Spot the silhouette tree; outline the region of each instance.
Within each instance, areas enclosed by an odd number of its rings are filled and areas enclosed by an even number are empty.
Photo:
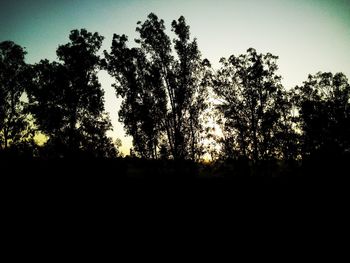
[[[119,36],[114,34],[112,45],[112,50],[110,55],[105,50],[105,56],[108,62],[107,68],[110,74],[116,78],[117,82],[114,86],[118,95],[124,99],[119,112],[119,120],[124,123],[127,134],[133,137],[134,150],[141,156],[147,158],[156,158],[159,136],[163,129],[162,123],[166,114],[166,94],[161,82],[161,77],[158,68],[147,60],[146,56],[140,49],[134,48],[129,49],[126,45],[127,39],[125,35]]]
[[[34,133],[29,121],[29,117],[27,113],[24,101],[20,99],[24,96],[24,89],[27,78],[27,66],[24,61],[24,59],[26,52],[22,47],[10,41],[5,41],[0,43],[0,149],[5,151],[11,149],[18,152],[31,147],[33,143]]]
[[[160,20],[152,12],[144,23],[138,22],[137,32],[141,35],[135,42],[141,46],[137,48],[130,48],[126,46],[127,39],[125,35],[114,35],[110,54],[105,51],[108,72],[116,79],[115,87],[118,95],[124,98],[119,113],[120,120],[124,123],[127,133],[133,137],[133,143],[136,152],[143,157],[152,158],[159,158],[160,150],[162,157],[167,156],[166,152],[170,153],[173,159],[188,159],[196,160],[202,155],[203,119],[203,114],[207,106],[206,100],[208,95],[204,81],[209,64],[207,60],[202,61],[196,40],[190,40],[189,27],[186,23],[184,17],[172,22],[172,29],[177,37],[174,41],[174,47],[177,57],[175,58],[170,38],[165,32],[164,20]]]
[[[280,82],[282,78],[276,74],[278,68],[276,63],[277,57],[269,53],[265,54],[258,54],[255,49],[249,48],[246,55],[241,55],[237,57],[233,55],[228,59],[222,58],[220,61],[222,65],[221,69],[217,73],[213,83],[213,89],[219,101],[217,108],[223,117],[222,121],[222,125],[224,137],[222,141],[223,147],[223,152],[226,158],[247,158],[256,162],[259,160],[269,160],[277,158],[295,158],[295,140],[296,134],[293,132],[291,114],[292,105],[287,92],[283,88]]]
[[[59,46],[57,50],[57,56],[62,63],[51,62],[44,60],[33,66],[34,77],[32,85],[28,90],[31,111],[36,118],[36,121],[39,127],[49,138],[46,147],[52,150],[50,154],[59,157],[93,156],[98,157],[112,157],[116,155],[116,151],[111,139],[106,136],[106,132],[111,129],[111,123],[107,115],[104,111],[104,101],[103,97],[104,93],[98,80],[97,74],[100,67],[100,59],[97,53],[101,47],[103,38],[97,33],[92,34],[84,29],[79,30],[72,30],[69,37],[71,42],[67,44]]]
[[[307,81],[304,82],[302,86],[297,86],[293,91],[295,104],[299,114],[297,119],[298,127],[302,132],[301,140],[301,144],[303,158],[325,158],[330,159],[337,158],[342,155],[350,153],[350,86],[345,75],[341,73],[336,74],[319,72],[315,75],[309,75]]]

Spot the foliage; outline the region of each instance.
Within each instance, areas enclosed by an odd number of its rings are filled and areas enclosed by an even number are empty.
[[[203,137],[203,113],[207,107],[206,101],[208,94],[203,82],[209,62],[201,59],[196,40],[190,40],[189,27],[186,23],[184,17],[172,22],[172,29],[177,37],[174,41],[174,49],[177,57],[174,56],[170,38],[165,31],[164,20],[159,20],[157,16],[151,13],[145,23],[138,22],[137,32],[141,35],[136,41],[138,48],[130,48],[126,46],[127,39],[125,35],[114,35],[110,54],[105,52],[107,63],[107,70],[116,80],[115,88],[118,96],[123,98],[122,108],[119,112],[120,120],[124,123],[127,133],[132,136],[135,149],[142,157],[157,158],[161,155],[166,156],[165,151],[169,152],[174,159],[187,159],[198,160],[203,153],[201,144]]]
[[[246,55],[241,55],[237,57],[233,55],[228,59],[222,58],[221,61],[222,66],[215,76],[213,83],[213,89],[219,101],[217,109],[222,119],[222,126],[224,137],[222,141],[222,152],[225,158],[247,158],[255,161],[279,158],[293,158],[295,151],[293,141],[297,135],[292,130],[291,111],[291,104],[288,97],[288,92],[285,91],[281,84],[281,77],[276,74],[278,68],[276,62],[278,57],[269,53],[265,54],[258,54],[255,49],[249,48]]]
[[[46,145],[51,155],[55,155],[58,157],[74,157],[78,154],[83,155],[99,157],[112,157],[116,155],[115,149],[111,139],[106,136],[106,132],[111,129],[111,123],[108,117],[104,112],[104,101],[103,97],[104,93],[98,80],[97,73],[100,67],[100,59],[97,53],[101,47],[103,38],[97,33],[92,34],[84,29],[80,30],[72,30],[69,37],[70,43],[57,47],[57,55],[61,63],[44,60],[33,66],[33,82],[28,91],[31,111],[35,117],[38,125],[42,132],[50,137]]]
[[[340,155],[350,152],[350,86],[345,75],[341,73],[336,74],[319,72],[315,75],[309,75],[308,79],[304,82],[302,86],[298,86],[294,88],[293,93],[295,105],[299,113],[297,122],[299,128],[302,132],[302,153],[304,158],[314,156],[335,158]]]
[[[345,174],[350,157],[350,86],[345,74],[319,73],[312,75],[300,86],[287,90],[282,86],[277,64],[278,57],[271,54],[260,54],[253,48],[248,49],[246,54],[221,59],[221,68],[217,71],[213,70],[208,60],[202,58],[196,39],[191,39],[189,27],[182,16],[171,24],[174,40],[169,36],[163,20],[151,13],[144,22],[138,22],[137,31],[140,37],[135,40],[135,47],[128,47],[128,38],[124,35],[114,35],[110,52],[105,51],[103,60],[99,55],[103,39],[98,33],[91,33],[84,29],[71,31],[68,43],[57,48],[58,62],[51,62],[45,59],[34,65],[26,65],[25,60],[26,51],[20,46],[10,41],[0,42],[0,160],[16,160],[20,157],[59,158],[72,158],[79,168],[86,158],[98,160],[115,158],[100,162],[107,166],[116,164],[128,175],[137,177],[152,173],[157,179],[164,176],[205,177],[222,177],[229,178],[233,175],[242,175],[249,180],[253,174],[264,178],[280,177],[288,178],[292,175],[327,174]],[[106,69],[115,80],[114,86],[117,96],[122,98],[118,119],[123,123],[127,134],[133,137],[133,148],[125,158],[120,158],[121,139],[113,141],[106,133],[112,129],[111,122],[104,108],[104,93],[97,76],[100,69]],[[35,145],[35,133],[49,139],[43,146]],[[210,155],[213,162],[200,162]],[[92,161],[89,166],[85,166],[86,172],[94,165]],[[55,165],[60,166],[62,160],[56,160]],[[215,111],[210,108],[214,103]]]
[[[20,152],[27,151],[33,143],[34,133],[29,121],[29,116],[25,104],[21,99],[24,95],[24,91],[27,80],[27,66],[24,60],[26,52],[22,47],[10,41],[5,41],[0,43],[0,150],[8,151],[11,149]]]

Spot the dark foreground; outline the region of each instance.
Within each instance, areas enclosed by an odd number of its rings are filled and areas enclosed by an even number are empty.
[[[1,168],[1,178],[6,186],[6,182],[22,187],[30,192],[30,188],[45,191],[65,189],[72,191],[92,191],[111,192],[126,191],[136,189],[140,190],[151,189],[155,190],[170,189],[191,189],[195,190],[202,189],[210,189],[214,190],[223,189],[228,192],[257,189],[260,191],[268,188],[277,189],[317,189],[317,187],[347,187],[347,179],[349,172],[350,163],[348,159],[327,161],[321,160],[310,160],[304,163],[292,162],[264,162],[253,165],[248,162],[229,161],[213,164],[199,164],[187,161],[155,161],[127,158],[120,158],[113,160],[35,160],[15,159],[0,160]]]
[[[244,230],[241,224],[230,220],[239,220],[257,228],[268,230],[267,220],[272,225],[280,224],[287,228],[298,222],[313,224],[326,216],[334,216],[341,212],[346,212],[349,186],[345,179],[349,173],[342,169],[348,164],[341,162],[330,165],[320,161],[301,166],[294,164],[261,164],[257,170],[244,163],[227,162],[221,166],[197,165],[192,163],[166,162],[152,162],[143,160],[117,159],[119,160],[41,161],[9,161],[1,163],[2,208],[8,221],[7,225],[21,233],[28,233],[27,238],[37,235],[37,230],[45,231],[50,228],[49,236],[63,236],[64,242],[76,242],[66,237],[77,232],[82,237],[90,241],[91,229],[108,234],[116,230],[113,237],[117,237],[123,230],[135,243],[135,239],[130,233],[138,234],[146,230],[150,232],[146,237],[151,237],[155,226],[176,232],[179,224],[187,224],[191,230],[195,225],[201,234],[207,234],[208,225],[215,229],[225,223],[236,229]],[[318,210],[318,216],[310,221],[307,216]]]

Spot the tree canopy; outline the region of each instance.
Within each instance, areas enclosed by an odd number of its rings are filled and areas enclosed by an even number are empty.
[[[207,106],[207,91],[203,81],[210,63],[206,60],[202,60],[196,40],[190,40],[189,27],[186,23],[184,17],[172,22],[172,29],[176,37],[173,41],[174,46],[165,31],[164,21],[158,18],[155,14],[151,13],[145,22],[139,22],[136,30],[140,36],[136,41],[139,47],[129,49],[126,44],[128,39],[125,35],[114,35],[110,53],[105,51],[108,72],[116,79],[115,87],[118,96],[124,98],[119,113],[120,121],[124,123],[127,133],[132,136],[136,152],[142,157],[157,158],[162,153],[168,152],[175,159],[187,159],[198,160],[202,156],[203,114]]]
[[[125,133],[133,138],[133,148],[125,162],[133,160],[144,168],[146,163],[163,165],[152,171],[161,171],[168,163],[172,172],[178,164],[199,164],[208,152],[211,137],[215,137],[217,154],[212,154],[213,173],[221,173],[222,166],[247,175],[259,174],[259,169],[269,163],[268,174],[292,171],[316,160],[326,164],[328,160],[340,159],[345,165],[350,159],[350,86],[347,77],[342,73],[320,72],[309,76],[305,82],[295,87],[284,87],[278,72],[278,56],[269,53],[263,54],[250,47],[245,54],[235,54],[220,60],[220,69],[214,69],[208,60],[202,57],[196,38],[191,37],[190,28],[183,16],[171,22],[171,30],[167,31],[164,21],[151,12],[144,22],[138,21],[136,29],[138,37],[131,45],[126,35],[114,34],[110,50],[101,52],[104,36],[83,29],[70,31],[68,43],[57,46],[57,61],[42,60],[32,65],[25,63],[25,49],[11,41],[0,42],[0,159],[4,156],[27,156],[40,159],[111,159],[116,157],[122,140],[106,135],[112,128],[111,120],[105,110],[104,92],[98,78],[98,73],[105,69],[114,80],[113,87],[122,104],[119,109],[119,121],[124,125]],[[48,140],[41,145],[34,139],[37,134],[45,135]],[[213,136],[210,125],[221,127]],[[184,174],[192,173],[192,168],[186,170]],[[237,165],[241,160],[244,165]]]
[[[79,31],[75,30],[71,31],[69,38],[70,42],[64,45],[59,46],[57,50],[57,55],[61,63],[44,60],[33,66],[33,82],[30,88],[27,89],[31,110],[41,131],[49,137],[47,144],[49,150],[53,151],[55,155],[63,157],[73,156],[85,154],[97,157],[112,157],[116,155],[115,149],[111,139],[106,136],[106,132],[111,129],[111,123],[108,117],[104,111],[104,101],[103,97],[104,93],[98,80],[97,73],[100,67],[100,59],[97,53],[101,47],[103,38],[97,33],[92,34],[84,29]]]
[[[350,153],[350,86],[345,75],[341,73],[334,74],[327,72],[320,72],[314,75],[309,75],[308,79],[304,82],[302,86],[298,86],[293,89],[293,93],[295,104],[299,113],[298,118],[298,128],[302,131],[301,140],[301,151],[305,159],[308,157],[337,158],[341,155]]]
[[[294,152],[291,140],[295,139],[295,135],[293,132],[291,118],[291,104],[288,97],[288,93],[283,87],[281,83],[281,78],[276,72],[278,68],[276,62],[278,57],[269,53],[265,54],[258,54],[255,49],[250,48],[245,55],[236,56],[232,55],[228,59],[222,58],[221,61],[222,67],[217,73],[213,82],[213,89],[219,101],[217,108],[222,117],[224,137],[222,141],[223,147],[223,154],[229,158],[233,158],[244,157],[255,161],[272,159],[277,158],[289,158]]]
[[[16,151],[19,153],[31,146],[33,142],[33,138],[34,134],[28,118],[28,112],[25,103],[22,98],[28,80],[27,76],[28,68],[24,60],[26,53],[26,51],[20,46],[11,41],[5,41],[0,43],[0,150],[3,150],[7,151],[11,149]]]

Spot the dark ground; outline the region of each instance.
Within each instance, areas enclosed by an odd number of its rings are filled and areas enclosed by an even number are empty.
[[[289,172],[277,173],[273,164],[259,166],[260,170],[254,174],[245,164],[227,163],[219,167],[197,166],[190,163],[166,162],[153,162],[142,160],[120,159],[112,161],[105,160],[55,161],[26,161],[22,160],[1,162],[2,225],[8,232],[5,244],[22,244],[21,251],[26,251],[26,256],[34,252],[41,255],[43,250],[48,251],[51,257],[61,254],[61,246],[69,246],[74,250],[77,246],[93,244],[93,251],[97,243],[110,249],[120,247],[119,243],[130,248],[132,254],[139,253],[133,249],[136,242],[139,246],[154,245],[155,231],[162,233],[158,241],[169,247],[163,240],[173,239],[177,245],[187,242],[191,248],[194,244],[187,236],[191,234],[204,241],[211,249],[217,242],[216,238],[207,239],[209,233],[214,234],[221,233],[227,237],[220,241],[225,242],[237,237],[238,230],[250,245],[253,240],[251,234],[263,231],[259,244],[270,242],[270,231],[272,226],[282,236],[288,239],[293,231],[296,238],[295,244],[305,243],[309,246],[308,241],[293,230],[303,225],[307,234],[311,229],[319,236],[323,236],[328,223],[327,217],[333,218],[332,231],[346,218],[349,195],[348,184],[342,178],[348,174],[340,169],[327,170],[325,165],[311,163],[302,167],[289,166]],[[32,243],[36,250],[28,249]],[[174,236],[180,237],[179,241],[175,241]],[[52,240],[60,244],[53,246]],[[34,241],[39,236],[40,242]],[[283,239],[276,239],[277,244]],[[157,252],[160,247],[153,247]],[[85,256],[91,252],[84,252]]]
[[[40,192],[49,194],[66,192],[70,194],[80,193],[119,194],[125,193],[127,195],[134,192],[135,196],[143,193],[146,197],[155,193],[170,195],[180,192],[191,195],[197,191],[201,194],[206,195],[212,193],[223,194],[233,194],[246,193],[268,195],[273,192],[284,194],[289,194],[313,192],[326,193],[335,189],[348,187],[347,179],[349,172],[349,162],[342,160],[327,161],[317,160],[309,161],[302,164],[295,162],[266,162],[253,165],[247,162],[228,161],[220,164],[197,164],[187,161],[155,161],[126,158],[122,158],[114,160],[27,160],[21,159],[0,161],[2,186],[17,189],[23,192],[31,193]]]

